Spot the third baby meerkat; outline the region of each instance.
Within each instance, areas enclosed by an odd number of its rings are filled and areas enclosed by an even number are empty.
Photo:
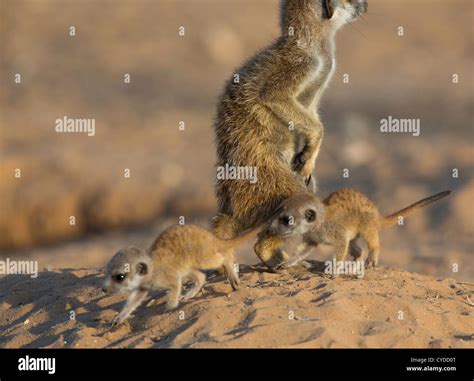
[[[213,221],[215,234],[221,238],[232,238],[240,232],[265,220],[285,198],[307,191],[306,186],[310,181],[323,136],[323,128],[317,110],[319,100],[334,71],[335,32],[345,24],[355,20],[367,11],[367,0],[282,0],[280,14],[281,36],[271,45],[246,62],[227,83],[219,102],[214,126],[217,146],[217,167],[221,168],[227,165],[238,167],[256,167],[258,180],[254,182],[221,178],[217,179],[216,192],[218,203],[218,213]],[[287,257],[280,249],[281,239],[263,234],[255,246],[255,252],[268,267],[273,268]]]
[[[350,243],[354,241],[360,236],[366,241],[369,252],[365,263],[366,267],[376,267],[379,260],[380,245],[379,240],[379,231],[395,224],[402,217],[408,216],[417,210],[449,195],[452,191],[444,191],[416,202],[409,206],[387,216],[382,215],[372,201],[362,193],[352,189],[342,189],[331,194],[322,202],[314,195],[306,194],[296,195],[284,201],[279,208],[281,211],[268,228],[269,233],[282,237],[301,236],[303,243],[300,247],[300,252],[286,262],[280,265],[283,269],[294,265],[309,255],[311,249],[319,244],[328,244],[335,247],[336,251],[335,255],[337,262],[345,261],[349,251]],[[357,259],[353,251],[350,253]]]
[[[123,309],[113,321],[113,325],[122,324],[140,304],[151,289],[165,289],[169,290],[166,308],[170,310],[177,307],[180,299],[187,300],[195,296],[201,290],[206,278],[203,270],[214,270],[223,268],[233,289],[237,290],[239,283],[238,275],[234,266],[233,257],[226,252],[230,249],[256,236],[262,226],[250,229],[235,239],[221,240],[203,228],[193,225],[175,225],[165,230],[154,242],[148,250],[131,247],[118,251],[109,262],[106,268],[106,277],[103,288],[103,292],[126,292],[129,296]],[[182,284],[189,280],[193,282],[193,287],[181,296]]]

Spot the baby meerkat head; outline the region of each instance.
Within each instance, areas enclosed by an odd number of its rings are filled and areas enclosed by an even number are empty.
[[[109,262],[106,267],[105,274],[106,278],[104,282],[103,289],[104,292],[129,292],[137,289],[142,286],[150,270],[150,257],[145,251],[131,246],[126,249],[122,249],[117,252]]]
[[[307,232],[319,229],[324,221],[324,206],[318,197],[312,194],[299,194],[291,197],[282,202],[278,209],[282,211],[272,220],[267,232],[271,234],[282,236],[302,235]]]

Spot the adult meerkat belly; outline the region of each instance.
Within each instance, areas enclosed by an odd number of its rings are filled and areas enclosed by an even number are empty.
[[[335,70],[335,59],[331,56],[326,57],[321,57],[315,60],[313,68],[305,78],[299,89],[297,97],[297,101],[310,111],[316,113],[318,103],[323,91],[329,82]]]
[[[310,71],[301,85],[296,99],[302,106],[306,108],[309,113],[314,116],[315,120],[319,118],[317,114],[317,107],[323,91],[329,82],[334,71],[335,65],[334,59],[330,56],[316,59],[313,66],[313,70]],[[293,158],[301,153],[304,149],[307,143],[304,139],[304,137],[296,136],[295,151]]]

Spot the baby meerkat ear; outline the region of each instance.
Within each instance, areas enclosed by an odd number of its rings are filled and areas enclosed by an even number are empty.
[[[317,214],[315,210],[311,209],[307,209],[305,212],[305,218],[307,222],[314,222],[316,220]]]
[[[136,265],[136,270],[138,274],[142,275],[146,275],[148,272],[148,267],[146,263],[141,262]]]
[[[128,251],[136,253],[140,253],[140,249],[133,246],[129,246],[127,249]]]

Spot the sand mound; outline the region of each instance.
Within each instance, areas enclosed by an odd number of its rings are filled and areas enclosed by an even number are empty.
[[[55,272],[43,272],[34,280],[21,275],[11,275],[0,278],[0,346],[8,348],[25,347],[305,347],[474,347],[473,285],[449,279],[439,279],[395,269],[385,268],[367,272],[362,280],[350,277],[332,279],[319,272],[306,272],[295,276],[266,273],[260,266],[241,266],[241,290],[232,293],[229,284],[214,276],[196,298],[182,305],[172,313],[164,313],[164,292],[155,293],[153,298],[147,299],[128,322],[112,331],[108,324],[122,306],[124,295],[104,296],[100,289],[104,274],[99,270],[62,270]]]

